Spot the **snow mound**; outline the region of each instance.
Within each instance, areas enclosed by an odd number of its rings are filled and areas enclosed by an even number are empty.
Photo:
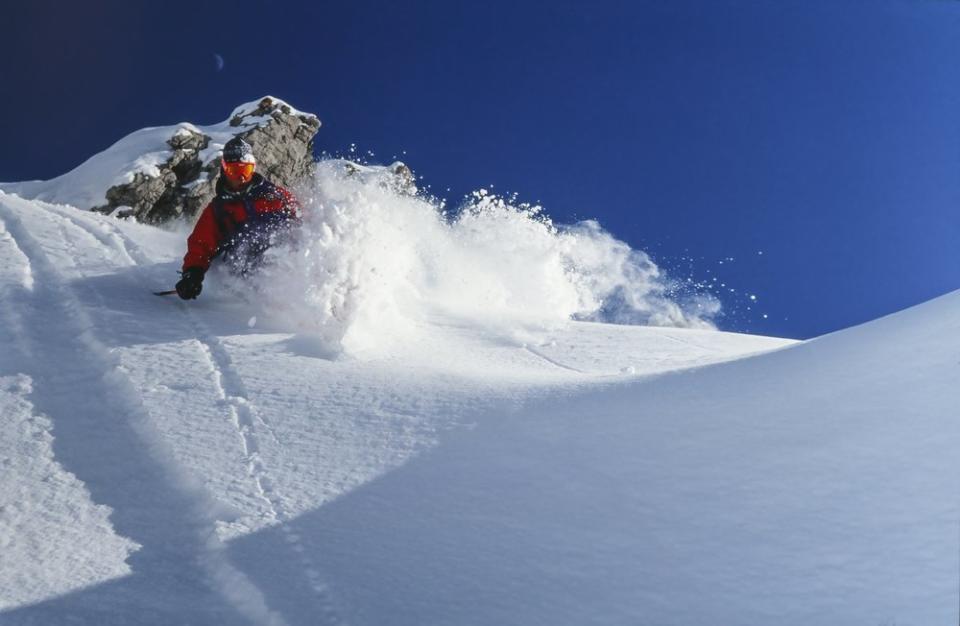
[[[294,523],[294,532],[310,537],[351,623],[358,624],[734,624],[944,624],[956,622],[960,474],[957,363],[960,346],[960,291],[910,310],[855,328],[768,354],[661,377],[535,400],[515,413],[504,412],[360,490]]]

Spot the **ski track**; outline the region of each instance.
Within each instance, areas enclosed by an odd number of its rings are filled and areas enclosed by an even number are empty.
[[[175,567],[184,574],[163,591],[174,593],[186,583],[194,597],[203,587],[217,594],[223,605],[209,607],[210,598],[193,598],[216,620],[277,625],[286,623],[266,606],[263,595],[249,579],[229,563],[222,543],[216,537],[212,503],[202,488],[182,471],[150,422],[150,417],[135,386],[111,351],[95,336],[95,324],[37,240],[27,230],[15,209],[0,201],[0,221],[27,261],[35,289],[24,294],[19,331],[23,359],[37,385],[32,397],[38,411],[49,415],[53,424],[55,453],[65,468],[85,483],[94,501],[112,507],[111,519],[117,531],[143,546],[127,559],[134,576],[154,573],[159,580],[170,579],[164,568]],[[54,210],[46,213],[58,218],[60,230],[66,221],[100,242],[104,241],[83,226]],[[102,420],[107,416],[113,419],[110,432],[103,432]],[[117,480],[117,476],[131,476],[137,480]],[[105,607],[87,607],[92,611],[103,611]],[[76,254],[74,245],[68,244],[70,254]],[[132,614],[138,607],[123,607]],[[136,263],[128,253],[128,263]]]
[[[275,497],[273,481],[260,453],[259,426],[279,445],[279,440],[270,425],[258,412],[224,344],[190,308],[186,303],[178,303],[194,332],[198,343],[210,366],[215,389],[229,411],[231,420],[238,434],[246,459],[249,475],[257,489],[257,495],[265,505],[272,521],[278,524],[285,541],[304,573],[320,604],[317,611],[327,624],[343,624],[342,619],[337,614],[329,597],[329,591],[316,564],[310,557],[299,536],[287,523],[292,517],[285,509],[281,499]],[[47,206],[53,215],[83,231],[121,256],[121,262],[131,266],[152,264],[153,260],[117,226],[94,218],[69,207]],[[101,293],[96,293],[102,306],[106,306]],[[104,233],[99,226],[108,228],[110,233]]]
[[[12,235],[7,229],[5,223],[0,222],[0,239],[10,242],[17,254],[23,259],[22,270],[22,275],[19,282],[23,287],[29,291],[33,291],[34,281],[33,270],[28,258],[21,249]]]
[[[120,253],[129,266],[153,264],[153,259],[146,255],[138,245],[115,225],[98,219],[72,207],[57,205],[47,204],[43,206],[49,212],[62,218],[73,225],[85,231],[106,247]],[[109,232],[105,233],[100,227],[106,228]]]
[[[11,335],[13,352],[18,353],[30,358],[34,357],[25,339],[26,335],[24,331],[22,316],[11,305],[15,298],[4,298],[0,301],[0,305],[5,305],[0,310],[4,313],[5,323],[9,330],[12,330]],[[34,272],[30,259],[24,252],[7,228],[5,221],[0,220],[0,234],[3,240],[8,242],[23,261],[22,266],[22,277],[20,281],[21,287],[28,293],[32,293],[34,289]]]
[[[586,375],[587,373],[581,370],[571,366],[569,366],[546,355],[538,350],[525,344],[523,347],[526,351],[552,365],[558,368],[577,374]]]
[[[718,350],[711,348],[673,336],[673,335],[664,333],[662,336],[667,339],[687,347],[691,347],[709,353],[717,353]]]
[[[277,522],[281,518],[277,505],[269,494],[273,489],[263,464],[253,416],[255,410],[239,385],[239,381],[233,378],[228,355],[220,342],[210,337],[203,336],[198,333],[197,342],[208,361],[213,375],[214,384],[219,398],[229,409],[231,420],[237,431],[247,463],[248,471],[257,488],[259,497],[265,504],[270,514],[271,522]]]
[[[335,625],[344,623],[333,607],[329,589],[322,579],[320,570],[303,545],[301,537],[290,526],[291,516],[280,499],[274,496],[274,486],[261,455],[257,423],[261,426],[277,444],[281,444],[275,433],[259,413],[252,402],[240,376],[233,364],[229,353],[221,340],[209,330],[201,320],[183,305],[196,331],[197,340],[209,362],[218,394],[229,410],[247,459],[248,471],[258,490],[257,494],[266,505],[273,522],[278,524],[285,543],[293,553],[319,603],[319,612],[325,623]]]

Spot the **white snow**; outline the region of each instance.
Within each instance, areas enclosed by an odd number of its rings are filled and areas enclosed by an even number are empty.
[[[805,342],[718,332],[693,304],[670,300],[657,267],[597,228],[563,229],[490,198],[448,223],[426,199],[403,197],[369,177],[343,178],[331,164],[317,189],[298,190],[308,206],[303,240],[251,287],[212,271],[198,301],[151,296],[175,280],[185,236],[0,191],[0,623],[7,624],[761,624],[927,624],[956,622],[960,552],[960,458],[958,447],[960,292],[857,328]],[[661,325],[627,326],[568,320],[608,315]],[[603,308],[616,293],[617,311]]]

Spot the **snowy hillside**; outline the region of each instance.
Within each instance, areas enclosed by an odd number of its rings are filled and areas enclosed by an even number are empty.
[[[321,189],[301,191],[313,211],[306,240],[252,287],[215,273],[195,303],[152,296],[174,282],[186,236],[0,192],[0,624],[24,624],[930,624],[956,621],[960,474],[957,361],[960,350],[960,293],[870,324],[804,343],[713,331],[694,303],[673,301],[656,267],[590,224],[562,231],[485,197],[451,225],[438,220],[429,202],[397,196],[371,180],[339,181],[332,170],[320,175]],[[620,313],[661,327],[566,321],[591,317],[604,299],[619,301]]]

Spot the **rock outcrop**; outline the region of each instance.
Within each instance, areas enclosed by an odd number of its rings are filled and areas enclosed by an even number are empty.
[[[239,136],[253,146],[258,163],[258,171],[282,186],[295,186],[311,173],[314,139],[321,125],[317,116],[297,111],[281,100],[265,97],[257,102],[238,107],[226,123],[204,128],[181,123],[166,141],[169,151],[167,158],[142,171],[133,172],[125,182],[111,186],[105,192],[106,204],[95,206],[93,210],[154,224],[165,222],[178,217],[192,217],[214,197],[221,147],[232,137]]]

